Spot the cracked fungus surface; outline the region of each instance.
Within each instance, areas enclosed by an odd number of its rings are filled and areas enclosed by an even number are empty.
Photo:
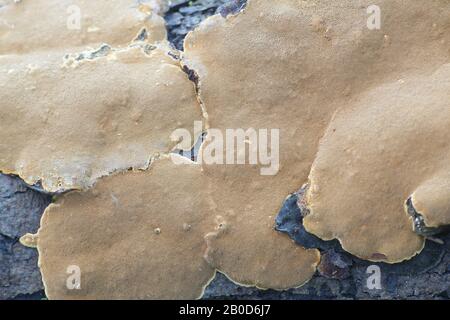
[[[431,72],[449,60],[449,47],[450,5],[448,1],[429,1],[425,7],[422,1],[377,1],[382,11],[382,29],[372,31],[367,28],[367,8],[374,3],[370,1],[305,1],[283,0],[278,1],[250,0],[241,14],[226,17],[212,16],[186,37],[183,63],[197,73],[200,97],[208,113],[210,128],[226,129],[231,128],[280,129],[280,169],[275,176],[261,176],[257,168],[250,166],[205,166],[205,172],[214,182],[217,192],[212,193],[212,201],[223,219],[232,225],[227,232],[209,234],[207,259],[213,265],[238,282],[268,287],[284,287],[284,283],[277,283],[275,274],[269,275],[270,267],[253,269],[254,262],[273,267],[275,255],[295,246],[272,231],[273,221],[286,195],[295,191],[306,182],[319,145],[319,141],[336,111],[349,108],[364,92],[373,90],[387,82],[403,78],[408,74]],[[366,233],[350,230],[347,242],[353,241],[355,245],[347,248],[350,252],[369,258],[378,250],[373,243],[392,249],[382,260],[393,262],[412,255],[421,249],[424,241],[413,233],[410,222],[403,210],[400,214],[385,209],[376,211],[372,209],[371,213],[387,223],[370,226],[372,231],[379,228],[385,231]],[[385,203],[369,189],[365,194],[355,188],[355,193],[341,199],[350,206],[356,197],[368,197],[370,203]],[[327,177],[341,182],[340,186],[334,182],[332,191],[342,193],[346,191],[348,181],[344,181],[334,172]],[[302,258],[295,263],[282,263],[283,273],[302,268]],[[360,212],[339,211],[341,221],[348,221]],[[310,270],[315,253],[299,249],[308,257],[306,270]],[[386,234],[390,232],[404,235],[377,238],[378,234]],[[397,141],[395,135],[402,132],[392,131],[388,138]],[[332,235],[318,232],[319,228],[314,230],[326,239]],[[402,161],[419,161],[407,157]],[[409,244],[402,243],[404,239],[412,240]],[[392,185],[387,188],[401,192]],[[378,168],[380,176],[385,168]],[[368,215],[363,211],[359,219]],[[266,276],[262,282],[259,274]],[[388,114],[390,105],[386,105]],[[397,162],[391,165],[396,168]]]
[[[112,1],[104,0],[27,0],[13,1],[1,0],[0,5],[0,54],[20,54],[35,51],[53,50],[59,48],[68,48],[92,46],[96,47],[102,43],[107,43],[112,46],[126,46],[144,27],[147,31],[147,40],[151,42],[164,40],[166,36],[164,20],[159,14],[164,12],[165,1],[161,0],[146,1],[126,0],[116,0]]]
[[[39,262],[47,296],[51,299],[195,299],[202,295],[205,287],[214,276],[215,272],[206,262],[203,257],[205,249],[204,233],[214,227],[206,201],[201,192],[205,184],[199,166],[186,160],[184,165],[174,165],[170,158],[155,160],[148,171],[119,173],[100,180],[93,189],[86,192],[75,191],[64,195],[47,209],[42,219],[38,237]],[[68,266],[78,266],[81,274],[80,290],[68,290],[66,286]]]
[[[36,53],[20,56],[0,56],[0,96],[2,103],[0,110],[1,127],[0,158],[0,170],[5,173],[19,174],[30,186],[40,181],[44,189],[52,192],[73,189],[83,189],[89,187],[100,177],[115,171],[130,168],[145,168],[152,155],[169,152],[176,144],[170,140],[171,133],[178,128],[191,128],[194,121],[202,118],[194,87],[176,61],[168,55],[169,49],[161,45],[152,49],[146,54],[138,47],[110,51],[104,55],[93,59],[70,57],[63,60],[59,52],[42,54]]]
[[[370,91],[355,101],[350,109],[337,115],[330,125],[322,142],[310,176],[311,185],[307,195],[307,200],[311,213],[305,220],[305,228],[326,239],[338,238],[345,249],[365,259],[398,262],[414,255],[423,248],[423,239],[412,232],[412,222],[406,211],[405,203],[411,195],[417,211],[422,214],[428,227],[437,227],[450,224],[449,196],[450,144],[448,138],[450,131],[450,63],[429,74],[420,74],[382,85]]]

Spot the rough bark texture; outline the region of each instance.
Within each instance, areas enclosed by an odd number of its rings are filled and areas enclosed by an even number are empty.
[[[244,5],[245,7],[246,0],[199,0],[195,1],[189,0],[173,0],[165,17],[169,40],[177,49],[182,50],[183,48],[183,41],[188,32],[195,28],[199,23],[209,16],[218,13],[225,16],[231,13],[239,11]]]
[[[44,210],[51,200],[50,196],[33,190],[17,177],[0,175],[0,299],[7,299],[22,295],[31,294],[40,291],[43,287],[39,270],[37,266],[37,251],[23,246],[19,242],[19,238],[23,235],[29,232],[36,232],[39,226],[40,217]]]

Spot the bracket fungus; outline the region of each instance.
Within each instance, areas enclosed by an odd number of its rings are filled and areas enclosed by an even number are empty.
[[[411,204],[416,211],[423,217],[425,226],[429,228],[439,229],[450,225],[450,169],[447,169],[442,172],[437,173],[427,181],[424,181],[415,191],[411,197]]]
[[[160,16],[153,15],[164,1],[75,1],[83,10],[87,23],[77,35],[56,27],[63,22],[59,10],[70,2],[47,1],[51,9],[24,0],[0,6],[0,17],[9,23],[0,26],[0,40],[7,45],[0,50],[1,141],[0,146],[0,171],[20,175],[29,185],[39,182],[50,192],[82,188],[62,195],[45,211],[37,237],[29,234],[22,238],[24,244],[38,247],[42,272],[48,298],[115,298],[191,299],[200,297],[217,269],[238,284],[283,290],[303,285],[313,276],[320,261],[320,251],[298,246],[286,236],[274,231],[274,218],[287,196],[309,181],[305,202],[310,213],[304,218],[304,228],[325,240],[337,238],[346,250],[362,259],[395,263],[412,257],[423,248],[424,239],[413,230],[408,202],[427,228],[438,228],[449,224],[450,96],[450,14],[449,0],[430,0],[425,7],[422,0],[378,0],[382,15],[382,27],[373,30],[367,26],[367,9],[373,1],[283,0],[250,0],[239,13],[212,16],[187,35],[180,62],[172,57],[180,55],[167,47]],[[178,146],[189,149],[193,145],[169,139],[177,128],[189,128],[201,118],[208,129],[207,141],[200,146],[197,165],[175,154],[176,166],[168,154]],[[66,286],[69,266],[77,266],[81,272],[81,283],[72,290]],[[226,147],[214,138],[217,131],[223,135],[229,130],[240,130]],[[33,27],[21,23],[38,12],[49,18]],[[101,17],[90,17],[90,12],[102,13]],[[203,132],[194,132],[194,143]],[[64,55],[63,50],[80,53]],[[129,167],[146,171],[126,171]],[[124,16],[120,8],[130,9]],[[87,51],[86,46],[100,48]]]
[[[31,0],[9,1],[1,0],[0,5],[0,54],[21,54],[36,51],[49,51],[63,48],[88,47],[99,47],[103,42],[115,47],[128,45],[142,30],[146,29],[147,39],[150,43],[164,40],[166,36],[164,20],[159,14],[164,12],[165,0],[142,1],[128,0],[116,0],[112,1],[104,0]]]
[[[1,131],[0,154],[0,171],[19,175],[30,185],[40,182],[45,190],[54,192],[72,189],[84,189],[90,186],[100,177],[118,170],[146,168],[150,158],[156,154],[169,152],[175,145],[169,136],[178,128],[189,128],[194,121],[201,120],[202,116],[193,85],[170,54],[170,50],[163,44],[149,47],[145,45],[106,51],[97,57],[92,57],[88,54],[62,57],[59,52],[35,53],[20,56],[0,56],[0,95],[2,103],[0,110]]]
[[[201,166],[179,155],[162,156],[154,160],[148,170],[139,172],[122,172],[100,179],[93,188],[86,191],[74,191],[61,195],[55,204],[50,205],[45,212],[37,235],[28,235],[22,239],[23,243],[37,242],[39,253],[39,263],[47,295],[51,299],[145,299],[192,299],[202,297],[205,286],[214,278],[216,266],[210,263],[210,257],[216,254],[213,238],[222,236],[240,225],[240,219],[226,221],[217,214],[215,204],[210,195],[218,184],[202,172]],[[254,252],[241,261],[234,261],[240,275],[245,267],[256,280],[239,277],[231,277],[241,284],[282,289],[299,286],[311,278],[320,257],[316,250],[307,251],[295,245],[285,236],[273,237],[273,230],[258,227],[246,235],[249,243],[240,243],[243,239],[236,233],[229,238],[234,244],[233,250],[239,251],[241,245],[248,254],[253,245]],[[67,287],[67,269],[71,265],[80,269],[80,288],[76,290]],[[266,243],[265,251],[258,244],[262,241]]]
[[[308,250],[296,245],[287,236],[276,232],[273,227],[275,216],[270,214],[279,208],[279,204],[272,199],[282,198],[282,186],[273,184],[271,180],[258,174],[259,168],[255,167],[243,169],[238,167],[233,168],[218,166],[203,166],[204,173],[208,178],[210,186],[206,192],[215,216],[220,217],[217,223],[216,230],[206,234],[206,240],[208,246],[205,257],[209,263],[223,273],[234,282],[246,286],[254,286],[264,289],[273,289],[282,290],[301,286],[313,277],[320,258],[319,251],[314,249]],[[240,174],[243,184],[235,177]],[[249,178],[254,182],[250,185],[246,183]]]
[[[204,165],[206,174],[216,181],[218,192],[213,193],[212,198],[225,221],[238,221],[228,233],[210,238],[207,258],[212,264],[238,282],[260,284],[257,273],[251,267],[254,255],[264,260],[263,252],[276,257],[277,252],[271,245],[280,236],[270,232],[274,218],[286,196],[306,183],[319,147],[319,141],[337,110],[347,110],[361,94],[394,79],[399,79],[410,73],[430,71],[449,61],[449,34],[450,16],[442,12],[449,7],[448,1],[438,0],[430,1],[425,8],[422,1],[385,0],[377,2],[383,13],[382,28],[374,31],[367,27],[367,8],[374,4],[370,1],[305,1],[283,0],[277,1],[249,0],[245,9],[239,14],[222,17],[217,15],[209,18],[186,37],[182,63],[197,74],[199,97],[208,115],[209,127],[224,131],[230,128],[279,129],[280,169],[275,175],[262,177],[255,166],[211,165]],[[397,247],[397,253],[391,252],[379,259],[394,262],[419,250],[424,242],[402,223],[409,219],[405,215],[392,229],[407,230],[405,239],[412,240],[408,245],[389,243],[389,238],[377,238],[385,246]],[[268,276],[262,287],[279,286],[274,276]],[[302,258],[296,263],[286,263],[284,270],[295,270],[302,266]],[[312,254],[303,251],[306,261],[306,274],[313,263]],[[334,171],[326,176],[331,180],[339,178]],[[333,183],[334,189],[344,189],[341,184]],[[365,243],[373,241],[372,237],[366,237]],[[422,23],[410,23],[417,18]],[[408,49],[408,55],[398,54]],[[332,235],[319,233],[328,239]],[[351,214],[340,212],[343,217]],[[348,231],[354,230],[349,223]],[[209,141],[203,149],[208,150]]]
[[[423,216],[428,227],[438,227],[450,223],[448,175],[450,171],[450,143],[448,139],[450,132],[450,64],[446,64],[434,71],[412,75],[397,81],[378,86],[357,99],[349,110],[338,113],[331,123],[321,143],[319,151],[311,172],[307,201],[310,212],[304,221],[306,229],[324,239],[338,238],[344,249],[365,260],[396,262],[411,258],[423,249],[424,239],[413,232],[412,221],[405,203],[412,193],[412,201],[415,207]]]
[[[51,299],[195,299],[202,295],[205,287],[216,273],[203,258],[205,247],[204,234],[213,228],[213,221],[210,217],[209,206],[202,194],[205,183],[199,166],[187,160],[181,165],[175,165],[169,157],[154,160],[149,170],[142,172],[126,172],[103,178],[91,189],[85,192],[75,191],[62,195],[55,204],[50,205],[44,214],[38,234],[39,261],[47,296]],[[67,268],[75,265],[79,271],[79,287],[72,290],[65,285],[69,276]]]

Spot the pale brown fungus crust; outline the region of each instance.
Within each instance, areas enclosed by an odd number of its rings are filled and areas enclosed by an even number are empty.
[[[292,286],[310,277],[317,260],[317,252],[302,250],[296,263],[281,259],[282,253],[289,245],[288,240],[272,232],[273,220],[284,198],[306,182],[318,149],[320,140],[333,116],[338,110],[347,108],[364,92],[410,73],[431,71],[448,61],[450,16],[442,13],[449,7],[448,1],[439,0],[429,1],[425,7],[421,1],[382,0],[377,3],[382,13],[382,30],[371,30],[367,27],[368,15],[367,8],[373,5],[373,1],[305,1],[283,0],[277,1],[249,0],[246,9],[239,14],[225,18],[213,15],[186,37],[183,64],[197,73],[200,98],[208,114],[209,127],[220,129],[223,133],[228,128],[280,129],[280,169],[276,175],[262,177],[258,166],[204,165],[205,173],[209,175],[217,189],[210,194],[217,212],[229,225],[226,231],[209,235],[207,260],[235,281],[265,287],[279,287]],[[407,217],[403,217],[390,231],[399,229],[410,242],[407,249],[399,243],[397,253],[387,252],[388,257],[381,259],[390,262],[410,256],[421,249],[423,241],[412,232]],[[361,233],[362,240],[360,256],[368,257],[373,237]],[[304,275],[293,281],[289,274],[302,269]],[[283,274],[265,272],[283,267]],[[359,241],[359,237],[352,237],[354,243]],[[284,244],[275,246],[276,240]],[[332,174],[329,179],[337,178]]]
[[[450,168],[445,168],[442,172],[438,172],[428,180],[423,182],[415,191],[411,197],[412,204],[415,209],[424,219],[425,225],[430,228],[439,228],[450,225]]]
[[[71,189],[86,189],[100,177],[115,171],[131,168],[139,169],[147,167],[149,159],[159,153],[167,153],[176,145],[176,141],[171,141],[171,133],[178,128],[192,128],[194,121],[203,119],[193,85],[174,59],[169,55],[170,49],[161,44],[144,51],[140,46],[117,50],[112,49],[100,57],[77,59],[78,55],[63,58],[60,52],[34,53],[21,56],[0,56],[0,96],[2,103],[0,110],[1,131],[0,154],[0,171],[19,175],[30,185],[40,182],[45,190],[53,192]]]
[[[215,275],[215,270],[208,265],[203,256],[206,246],[203,235],[215,225],[202,192],[206,183],[202,177],[200,166],[186,160],[184,165],[175,165],[170,158],[164,157],[153,162],[149,170],[142,172],[126,172],[103,178],[91,190],[84,192],[74,191],[62,196],[47,209],[42,219],[38,235],[39,262],[47,296],[51,299],[196,299],[203,295],[204,288]],[[66,283],[71,274],[66,271],[74,266],[78,267],[80,277],[80,289],[68,290]]]
[[[9,1],[1,0],[0,5],[0,54],[21,54],[36,51],[49,51],[63,48],[90,47],[94,48],[103,43],[116,47],[126,47],[142,29],[147,29],[147,41],[151,43],[165,40],[166,34],[164,19],[159,15],[164,13],[165,0],[142,1],[130,0],[31,0]]]
[[[203,169],[211,185],[205,192],[209,198],[212,211],[217,218],[215,230],[206,235],[208,249],[205,256],[208,262],[229,277],[233,281],[244,286],[254,286],[264,289],[276,289],[281,290],[300,286],[307,282],[313,275],[320,260],[319,250],[307,250],[295,244],[285,235],[280,234],[274,231],[273,226],[276,213],[281,205],[274,199],[283,199],[283,188],[281,180],[276,180],[260,176],[258,167],[242,169],[236,166],[232,168],[219,166],[204,166]],[[242,181],[236,179],[234,175],[241,175]],[[248,178],[252,178],[252,183],[246,182]]]
[[[261,166],[213,165],[203,164],[201,173],[196,165],[176,167],[166,159],[156,160],[153,167],[145,172],[120,173],[101,179],[93,189],[84,193],[74,192],[64,196],[46,211],[38,239],[41,267],[49,298],[198,298],[217,268],[237,283],[265,288],[285,289],[302,285],[312,277],[320,259],[318,250],[305,250],[273,230],[273,221],[286,196],[310,179],[307,203],[311,211],[305,219],[305,227],[325,239],[338,238],[348,252],[369,260],[397,262],[412,256],[423,248],[423,239],[413,232],[404,204],[409,197],[430,226],[448,223],[447,181],[449,110],[449,47],[449,2],[443,0],[421,1],[379,0],[382,17],[381,30],[368,30],[366,8],[374,4],[370,0],[338,1],[250,0],[244,12],[225,18],[213,15],[186,38],[183,66],[197,75],[199,97],[212,129],[280,129],[280,169],[274,176],[261,175]],[[86,270],[87,286],[69,293],[66,287],[66,267],[75,263],[73,256],[79,257],[81,271]],[[89,63],[72,59],[67,67],[78,70],[99,64],[119,63],[108,54]],[[189,125],[182,121],[179,127],[190,128],[195,115],[177,110],[167,115],[167,119],[190,114]],[[111,99],[128,87],[117,81],[103,88],[116,88]],[[16,99],[13,91],[4,90],[2,100]],[[16,113],[3,114],[13,123],[23,116]],[[127,74],[116,66],[107,73]],[[20,174],[33,183],[38,175]],[[98,97],[93,98],[82,106],[97,105]],[[178,105],[178,95],[173,95],[165,110],[174,102]],[[16,170],[15,163],[7,158],[11,173]],[[204,152],[212,142],[207,140],[200,152]],[[105,128],[114,129],[114,125],[106,120]],[[188,255],[192,264],[179,260]],[[101,75],[87,79],[104,81]],[[158,246],[147,245],[150,241],[161,242]],[[158,90],[157,97],[170,96]],[[2,154],[24,154],[21,150]],[[39,124],[29,130],[38,133]],[[46,188],[55,189],[53,181]],[[133,83],[133,90],[142,83]],[[194,221],[201,221],[199,229]]]
[[[424,218],[427,227],[439,227],[450,223],[449,197],[450,147],[449,137],[450,131],[450,64],[446,64],[429,74],[412,75],[398,81],[381,85],[353,102],[352,107],[339,113],[331,123],[323,140],[311,172],[307,201],[310,211],[304,222],[307,229],[324,239],[338,238],[346,250],[366,260],[396,262],[410,258],[423,249],[424,239],[413,232],[412,220],[405,205],[411,194],[414,207]]]

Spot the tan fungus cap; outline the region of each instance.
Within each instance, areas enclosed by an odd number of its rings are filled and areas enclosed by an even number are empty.
[[[166,2],[159,0],[145,1],[123,0],[30,0],[10,1],[0,0],[0,54],[20,54],[35,51],[44,51],[64,48],[87,47],[95,48],[104,43],[117,47],[128,45],[145,28],[147,41],[151,43],[166,39],[166,33],[164,19],[158,14],[163,12]]]
[[[184,165],[175,165],[168,157],[154,161],[149,171],[120,173],[102,179],[88,192],[73,191],[62,196],[45,211],[38,234],[39,263],[47,296],[51,299],[196,299],[202,295],[204,288],[215,275],[214,269],[208,266],[203,257],[206,246],[203,235],[214,226],[202,190],[205,184],[199,166],[187,161]]]
[[[193,84],[170,55],[169,49],[162,45],[158,46],[143,45],[125,49],[115,50],[104,46],[102,50],[63,57],[60,52],[37,53],[21,56],[0,56],[0,99],[1,103],[0,114],[0,171],[20,175],[27,183],[32,185],[40,181],[45,189],[52,192],[70,189],[84,189],[90,186],[100,177],[115,171],[130,168],[145,168],[150,158],[159,153],[168,153],[175,145],[177,141],[171,141],[172,132],[178,128],[192,129],[195,120],[202,119]]]

